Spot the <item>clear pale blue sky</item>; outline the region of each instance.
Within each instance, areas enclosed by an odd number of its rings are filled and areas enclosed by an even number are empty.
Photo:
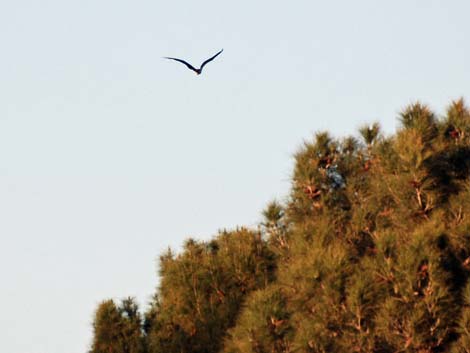
[[[240,1],[21,0],[0,2],[0,276],[1,280],[0,351],[11,353],[82,353],[90,347],[92,314],[100,300],[135,295],[144,306],[157,285],[156,258],[168,245],[176,249],[188,235],[207,240],[221,228],[258,224],[263,206],[274,197],[282,199],[287,195],[294,151],[317,130],[327,129],[337,136],[354,133],[362,123],[378,120],[388,133],[395,130],[397,113],[404,105],[419,99],[441,114],[452,99],[470,96],[470,4],[467,0],[323,1]],[[184,57],[196,65],[222,48],[226,50],[198,77],[178,63],[164,60],[162,56]]]

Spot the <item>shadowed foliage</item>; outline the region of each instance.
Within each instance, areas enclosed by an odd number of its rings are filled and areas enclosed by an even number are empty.
[[[90,353],[106,353],[110,352],[117,353],[145,353],[144,341],[141,329],[142,323],[138,307],[133,298],[122,299],[121,304],[117,306],[113,300],[108,300],[101,303],[96,311],[93,327],[94,329],[94,339]]]

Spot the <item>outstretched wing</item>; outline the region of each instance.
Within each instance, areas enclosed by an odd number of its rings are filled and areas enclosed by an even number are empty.
[[[216,58],[217,56],[223,52],[223,49],[216,54],[210,58],[203,62],[200,68],[201,71],[205,65]]]
[[[185,65],[190,69],[196,72],[197,72],[197,69],[192,66],[192,65],[181,59],[170,57],[164,57],[164,58],[177,61],[184,64]]]

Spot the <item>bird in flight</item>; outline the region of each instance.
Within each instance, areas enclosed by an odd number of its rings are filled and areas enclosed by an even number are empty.
[[[223,52],[223,49],[210,58],[204,61],[199,68],[196,68],[187,62],[181,59],[170,57],[163,57],[166,59],[174,60],[184,64],[190,69],[194,71],[198,75],[200,75],[205,65],[213,60],[220,54]]]

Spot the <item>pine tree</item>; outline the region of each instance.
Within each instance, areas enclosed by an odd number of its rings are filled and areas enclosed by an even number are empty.
[[[117,352],[180,353],[284,353],[349,352],[380,353],[410,352],[429,353],[451,352],[468,353],[470,341],[470,111],[461,98],[451,103],[444,117],[439,118],[426,106],[420,103],[409,104],[399,115],[400,126],[396,134],[385,137],[377,123],[359,128],[359,137],[334,138],[326,132],[318,133],[296,153],[291,191],[285,203],[270,202],[262,213],[263,219],[257,231],[244,228],[221,232],[208,243],[188,238],[181,253],[167,252],[160,257],[160,285],[142,323],[135,301],[128,299],[117,306],[110,300],[100,304],[95,315],[92,353]]]
[[[281,256],[286,254],[289,248],[289,234],[287,229],[287,225],[284,220],[285,216],[285,211],[282,205],[275,201],[270,202],[262,213],[264,220],[261,224],[264,233],[266,238],[271,246],[274,253]]]
[[[267,243],[262,239],[261,234],[244,229],[240,229],[233,232],[222,232],[210,242],[198,242],[191,239],[187,241],[181,254],[174,256],[170,253],[161,258],[160,274],[161,283],[158,295],[158,303],[153,306],[154,314],[148,330],[149,348],[151,352],[218,352],[227,328],[233,326],[243,300],[253,290],[264,287],[272,281],[275,268],[274,255],[268,248]]]
[[[293,330],[289,323],[290,314],[286,307],[286,300],[279,287],[273,286],[269,286],[267,288],[253,292],[248,298],[243,311],[234,329],[230,331],[223,350],[224,353],[285,353],[292,352],[291,343],[291,338]]]
[[[93,324],[94,334],[94,339],[90,353],[144,353],[144,343],[142,335],[141,318],[138,311],[138,307],[133,298],[122,299],[121,305],[116,306],[113,300],[107,300],[102,302],[97,308]]]

